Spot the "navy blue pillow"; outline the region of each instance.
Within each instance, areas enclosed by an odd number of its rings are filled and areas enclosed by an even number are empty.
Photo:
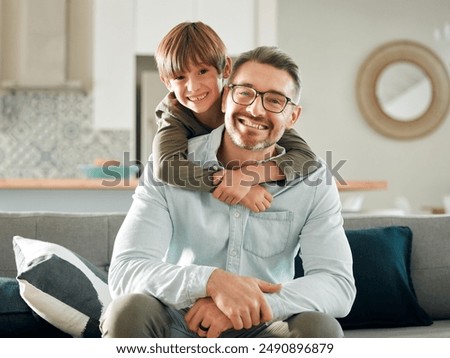
[[[16,279],[10,278],[0,277],[0,337],[5,338],[22,338],[71,337],[50,324],[33,312],[22,298],[19,291],[19,285]]]
[[[412,239],[412,232],[409,227],[399,226],[385,227],[346,231],[353,257],[353,266],[357,295],[353,306],[348,316],[339,320],[344,329],[361,328],[371,328],[417,326],[426,326],[432,324],[432,320],[418,303],[410,274],[410,270]]]
[[[345,230],[350,245],[353,257],[353,269],[357,293],[356,298],[350,313],[344,318],[338,319],[344,329],[369,328],[381,328],[431,325],[432,321],[428,314],[422,309],[417,300],[410,274],[410,264],[412,241],[412,232],[409,227],[398,226],[351,230]],[[304,276],[301,259],[296,258],[296,277]]]

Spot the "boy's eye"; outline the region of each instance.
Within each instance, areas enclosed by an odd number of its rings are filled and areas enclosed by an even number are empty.
[[[175,80],[182,80],[186,77],[183,75],[177,75],[179,76],[175,76],[174,79]]]
[[[209,71],[206,69],[201,69],[199,72],[199,74],[205,74]]]

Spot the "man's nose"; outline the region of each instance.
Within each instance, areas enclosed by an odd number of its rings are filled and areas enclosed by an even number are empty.
[[[262,104],[262,97],[258,95],[255,99],[252,104],[248,105],[246,109],[248,113],[252,114],[255,117],[265,114],[265,110]]]

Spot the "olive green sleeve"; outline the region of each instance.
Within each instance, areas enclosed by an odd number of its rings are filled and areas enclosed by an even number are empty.
[[[176,112],[176,117],[172,115],[174,111],[172,108],[171,113],[164,111],[157,111],[158,123],[158,129],[154,137],[152,147],[153,165],[153,169],[155,177],[160,180],[171,185],[190,190],[211,192],[215,187],[211,178],[213,171],[206,169],[199,165],[188,160],[188,139],[200,135],[209,133],[209,130],[203,126],[190,114],[186,112]]]
[[[318,164],[316,156],[308,145],[294,129],[288,129],[277,143],[286,149],[286,153],[273,159],[285,175],[288,181],[300,176],[308,175],[318,168]]]

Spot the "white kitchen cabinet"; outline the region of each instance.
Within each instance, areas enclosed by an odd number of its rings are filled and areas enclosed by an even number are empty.
[[[94,127],[98,129],[113,130],[129,130],[133,128],[135,117],[135,70],[134,31],[134,2],[129,0],[94,0],[94,6],[93,12],[94,18],[93,34],[94,40],[94,58],[93,105]]]
[[[237,55],[254,47],[256,43],[255,12],[255,0],[229,0],[225,2],[221,1],[197,0],[197,13],[196,20],[202,21],[211,26],[218,34],[224,42],[227,47],[228,53],[233,56]]]
[[[135,47],[137,55],[153,55],[163,36],[175,25],[184,21],[201,21],[211,26],[223,40],[227,47],[229,54],[233,56],[261,44],[276,45],[276,32],[277,0],[174,0],[170,1],[158,0],[135,0],[136,38]]]
[[[91,36],[92,13],[90,0],[71,1],[67,0],[0,0],[0,82],[1,88],[9,90],[34,89],[80,89],[86,92],[90,91],[92,76],[92,49]]]
[[[197,0],[135,0],[135,24],[136,28],[135,37],[135,50],[137,55],[153,55],[159,43],[165,34],[173,27],[177,24],[184,21],[191,21],[195,17],[194,12],[194,2]]]

